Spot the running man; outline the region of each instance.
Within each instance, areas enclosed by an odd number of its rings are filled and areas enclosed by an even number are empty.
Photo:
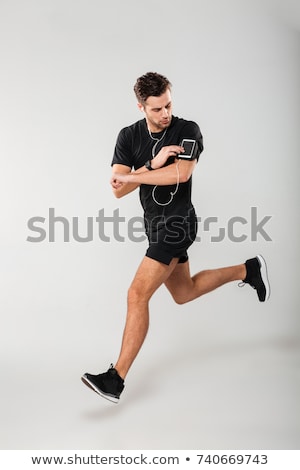
[[[114,195],[118,198],[123,197],[139,187],[140,201],[144,212],[145,230],[150,244],[128,290],[126,321],[120,353],[116,363],[105,372],[97,375],[87,373],[82,376],[82,381],[100,395],[117,404],[124,387],[124,380],[145,339],[149,324],[149,299],[163,283],[177,304],[187,303],[232,281],[242,281],[255,289],[261,303],[269,298],[270,290],[266,264],[263,257],[259,255],[238,265],[203,271],[191,276],[187,251],[196,238],[197,228],[197,217],[191,200],[192,176],[203,148],[202,135],[198,125],[194,122],[173,116],[172,109],[171,84],[167,78],[157,73],[150,72],[137,79],[134,89],[139,109],[144,114],[144,118],[121,130],[117,139],[112,164],[112,174],[111,183]],[[189,150],[184,145],[184,139],[188,142]]]

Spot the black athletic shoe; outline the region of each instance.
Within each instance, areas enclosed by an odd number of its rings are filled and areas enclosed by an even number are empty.
[[[248,284],[256,290],[260,302],[264,302],[266,300],[270,297],[270,286],[268,278],[267,267],[266,263],[262,255],[258,255],[254,258],[250,259],[246,261],[246,277],[239,286],[243,286],[244,284]]]
[[[108,400],[114,403],[118,403],[119,401],[120,395],[124,388],[124,380],[120,377],[118,373],[111,363],[111,365],[107,372],[98,375],[94,375],[87,373],[84,374],[81,379],[85,384],[97,393]]]

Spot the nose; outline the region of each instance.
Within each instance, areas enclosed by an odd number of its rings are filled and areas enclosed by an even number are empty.
[[[163,108],[162,112],[163,110],[163,117],[168,117],[168,109],[167,108]]]

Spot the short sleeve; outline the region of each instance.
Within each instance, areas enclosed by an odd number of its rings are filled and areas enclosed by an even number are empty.
[[[131,168],[133,167],[133,159],[132,142],[132,138],[131,133],[128,127],[122,129],[118,135],[114,151],[114,153],[111,165],[118,164],[126,165]]]
[[[199,127],[198,124],[193,121],[186,121],[185,125],[182,128],[180,132],[180,142],[184,139],[191,139],[196,141],[197,146],[195,158],[198,160],[204,148],[203,143],[203,137]]]

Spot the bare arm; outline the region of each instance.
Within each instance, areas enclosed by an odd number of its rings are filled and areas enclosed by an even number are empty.
[[[191,161],[181,160],[176,160],[175,162],[165,167],[152,171],[150,171],[144,168],[140,171],[123,173],[113,173],[112,180],[117,184],[124,183],[122,184],[138,185],[142,184],[157,185],[169,185],[176,184],[179,176],[179,183],[183,183],[189,180],[192,174],[196,164],[196,160]]]
[[[110,181],[112,186],[114,195],[118,198],[120,198],[128,194],[133,191],[142,184],[158,184],[163,185],[174,184],[172,183],[164,182],[164,178],[168,173],[172,180],[172,171],[162,173],[160,183],[155,183],[140,181],[137,179],[139,175],[143,174],[147,177],[146,175],[155,172],[147,170],[144,166],[133,172],[130,167],[120,164],[113,164],[113,173]],[[171,156],[175,156],[184,150],[181,146],[171,145],[162,148],[158,154],[151,160],[151,165],[153,169],[164,169],[162,167]],[[175,176],[175,184],[177,181],[177,169],[175,169],[175,173],[173,172]],[[183,178],[185,177],[183,173]]]
[[[139,183],[127,182],[123,182],[119,180],[117,180],[112,177],[111,180],[111,184],[113,191],[114,194],[116,198],[120,198],[128,194],[133,191],[138,187],[141,185]],[[125,176],[130,174],[131,172],[131,168],[125,165],[119,164],[114,164],[112,168],[113,170],[113,176],[116,172],[116,174],[123,175]],[[146,168],[140,168],[140,169],[136,171],[141,171],[145,169]]]

